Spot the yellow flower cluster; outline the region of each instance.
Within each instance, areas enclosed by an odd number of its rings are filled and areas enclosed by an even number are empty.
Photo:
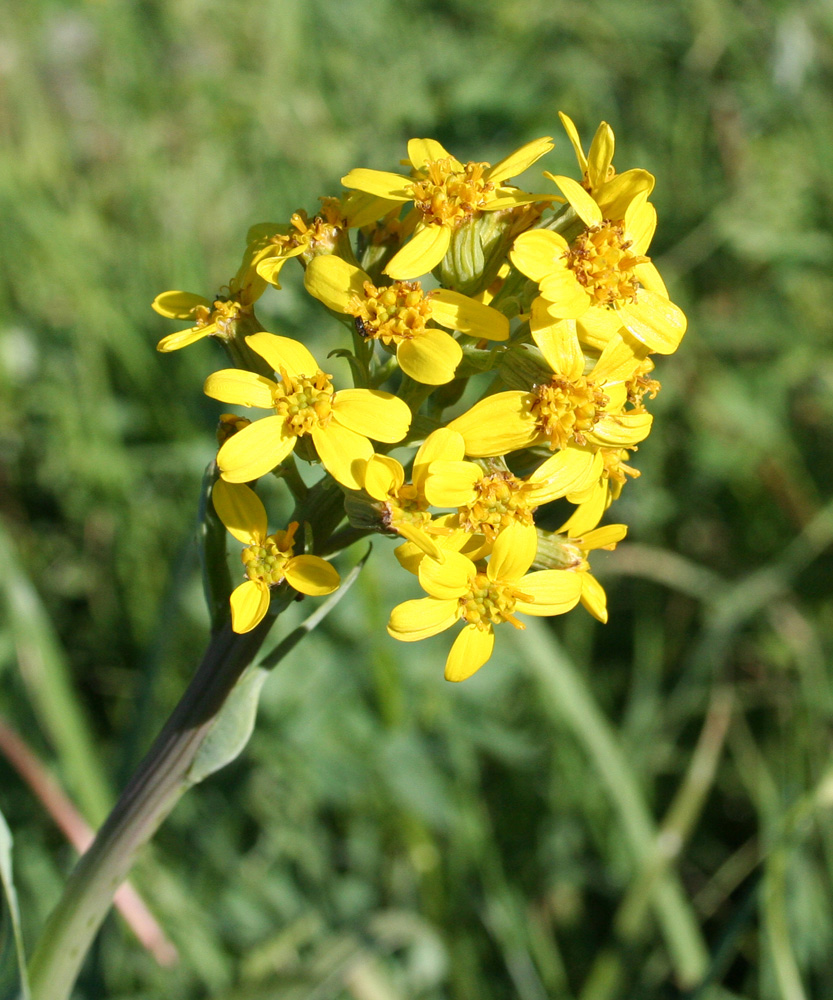
[[[232,627],[240,633],[254,628],[267,614],[275,588],[290,587],[302,595],[327,595],[339,586],[339,576],[326,557],[371,532],[400,536],[397,563],[417,578],[426,595],[393,607],[387,631],[407,643],[462,625],[446,662],[445,677],[456,682],[472,675],[492,655],[495,627],[505,622],[522,630],[522,615],[554,616],[581,604],[601,622],[607,619],[605,592],[589,570],[588,552],[614,548],[627,532],[623,524],[598,525],[634,470],[629,456],[651,431],[652,417],[645,404],[657,394],[653,356],[675,352],[687,325],[647,253],[656,227],[652,175],[643,170],[614,171],[614,132],[602,122],[586,155],[572,120],[560,116],[578,160],[580,178],[544,173],[556,190],[531,194],[509,183],[553,148],[549,136],[527,143],[499,162],[460,161],[432,139],[410,140],[404,174],[357,168],[342,179],[346,194],[324,199],[318,216],[295,213],[288,224],[263,223],[250,229],[241,267],[225,289],[212,299],[180,291],[163,292],[152,305],[160,315],[192,323],[158,342],[159,351],[172,351],[209,336],[220,342],[233,365],[207,376],[204,392],[225,403],[267,411],[258,419],[222,415],[213,503],[221,522],[242,545],[245,580],[231,594]],[[353,384],[344,388],[331,361],[323,369],[306,345],[263,329],[253,312],[255,303],[292,257],[303,266],[303,288],[343,324],[344,334],[327,357],[347,359]],[[268,473],[282,480],[295,499],[296,515],[286,528],[269,535],[266,510],[251,486]],[[299,474],[293,456],[323,466],[326,489],[309,488]],[[543,511],[549,521],[561,505],[559,531],[542,530]]]

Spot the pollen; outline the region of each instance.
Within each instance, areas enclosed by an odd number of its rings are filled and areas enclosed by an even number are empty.
[[[411,185],[415,206],[422,214],[425,224],[458,225],[483,208],[487,204],[495,186],[483,177],[489,166],[486,162],[468,162],[460,169],[450,157],[428,162],[423,169],[426,175]]]
[[[535,417],[539,431],[549,442],[551,450],[563,449],[571,440],[582,446],[586,443],[585,433],[591,430],[600,417],[602,408],[607,404],[608,398],[583,375],[573,379],[556,377],[532,390],[531,414]]]
[[[241,556],[248,578],[252,581],[261,585],[270,586],[281,583],[285,577],[285,566],[293,555],[293,542],[295,533],[298,527],[298,522],[292,522],[286,531],[281,531],[253,543],[242,551]]]
[[[525,495],[526,483],[508,472],[499,471],[485,476],[474,485],[478,495],[473,502],[459,509],[459,526],[470,533],[482,533],[488,540],[493,541],[499,532],[514,522],[524,525],[532,524],[534,507],[530,506],[528,499]]]
[[[357,328],[363,337],[377,339],[386,344],[397,344],[413,338],[423,332],[431,313],[430,301],[425,298],[420,283],[415,281],[402,281],[378,288],[367,280],[363,286],[364,297],[354,296],[348,309],[355,318]]]
[[[485,573],[477,573],[469,584],[469,593],[459,598],[461,618],[485,631],[492,625],[507,621],[520,630],[526,627],[513,614],[517,598],[530,600],[529,596],[506,584],[490,580]]]
[[[612,307],[634,301],[639,285],[633,270],[637,265],[649,261],[648,257],[637,255],[630,252],[631,241],[625,239],[623,223],[605,220],[600,224],[589,228],[575,240],[566,254],[568,266],[593,300],[593,304],[606,307]]]
[[[282,380],[274,394],[274,405],[276,413],[285,417],[288,431],[297,436],[309,434],[315,426],[326,426],[331,420],[333,395],[332,376],[320,371],[312,377],[301,376],[292,377],[282,368],[281,373]]]

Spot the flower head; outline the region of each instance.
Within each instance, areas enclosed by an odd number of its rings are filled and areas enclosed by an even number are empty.
[[[482,162],[462,163],[445,150],[441,144],[432,139],[412,139],[408,144],[408,162],[412,169],[412,176],[361,168],[350,171],[342,180],[345,187],[365,192],[392,204],[413,202],[418,219],[414,236],[388,263],[384,272],[396,279],[405,280],[427,273],[440,263],[448,250],[453,233],[462,224],[480,213],[516,207],[541,199],[541,195],[529,195],[503,182],[524,171],[553,147],[550,138],[545,137],[526,144],[495,165]]]
[[[681,310],[669,300],[667,290],[656,268],[645,254],[656,227],[656,213],[643,190],[628,201],[623,218],[616,220],[605,218],[599,206],[583,187],[569,177],[553,176],[555,181],[586,228],[570,243],[560,234],[550,230],[531,230],[517,237],[510,255],[513,264],[524,274],[538,283],[540,292],[539,307],[546,311],[550,320],[574,319],[580,322],[580,338],[594,345],[603,345],[623,328],[634,338],[652,351],[667,355],[677,349],[686,328],[686,320]]]
[[[246,338],[247,344],[279,374],[279,382],[251,372],[228,368],[209,376],[205,384],[205,394],[225,402],[274,410],[274,414],[255,421],[231,437],[219,450],[217,460],[223,479],[236,483],[246,483],[266,474],[292,452],[299,438],[309,436],[325,468],[342,484],[355,490],[361,487],[358,475],[374,451],[369,439],[391,443],[399,442],[408,431],[412,414],[405,402],[389,393],[365,389],[335,390],[332,385],[333,376],[321,370],[311,353],[300,342],[263,332]]]
[[[563,569],[528,572],[536,554],[536,532],[520,525],[511,525],[498,536],[487,564],[477,563],[457,552],[447,551],[442,564],[426,556],[419,564],[419,580],[428,597],[405,602],[393,608],[388,625],[388,633],[401,641],[416,641],[436,634],[463,620],[466,624],[455,640],[446,663],[445,676],[448,681],[463,681],[478,670],[490,657],[494,644],[494,627],[506,621],[521,630],[525,627],[516,615],[551,616],[569,611],[580,599],[581,585],[579,575]]]
[[[299,525],[293,521],[287,529],[268,534],[266,511],[257,495],[245,485],[228,483],[221,479],[215,483],[212,493],[213,504],[220,519],[231,534],[246,545],[241,554],[247,580],[234,590],[230,598],[233,631],[243,633],[252,630],[265,616],[269,606],[271,588],[285,581],[300,593],[312,596],[326,595],[337,589],[340,583],[339,575],[331,564],[314,555],[294,555],[294,538]]]
[[[552,372],[552,377],[542,380],[528,391],[510,390],[488,396],[450,423],[449,427],[464,435],[467,455],[478,457],[498,456],[516,450],[542,444],[560,453],[549,474],[561,466],[581,461],[566,453],[580,448],[586,453],[585,462],[593,462],[593,452],[601,447],[629,447],[645,438],[650,430],[652,416],[644,412],[623,412],[627,399],[626,382],[639,362],[620,336],[611,339],[591,370],[585,375],[585,360],[579,346],[574,323],[562,322],[533,332],[534,338]]]
[[[152,309],[166,318],[191,321],[193,325],[189,328],[168,335],[157,343],[157,350],[166,353],[180,349],[210,335],[226,341],[232,339],[239,326],[253,318],[252,306],[266,288],[266,282],[256,273],[248,254],[237,273],[226,286],[212,299],[184,291],[169,291],[161,293],[152,301]]]
[[[305,273],[305,285],[308,291],[331,309],[354,317],[356,329],[363,338],[377,340],[396,351],[397,360],[402,370],[413,379],[424,384],[438,385],[450,382],[462,357],[462,349],[456,340],[443,330],[427,325],[432,321],[447,329],[458,330],[470,336],[490,340],[506,340],[509,335],[509,321],[504,315],[486,305],[451,290],[438,289],[424,293],[418,281],[397,281],[390,285],[376,287],[365,272],[336,256],[321,256],[311,261]]]
[[[633,169],[618,175],[613,165],[613,159],[615,142],[613,130],[606,122],[600,123],[590,146],[589,154],[585,156],[577,130],[573,122],[566,114],[559,112],[559,117],[573,146],[582,176],[581,185],[597,203],[605,217],[614,219],[623,217],[628,202],[637,194],[644,191],[648,196],[653,190],[655,179],[647,170]],[[544,173],[551,179],[556,179],[548,172]]]

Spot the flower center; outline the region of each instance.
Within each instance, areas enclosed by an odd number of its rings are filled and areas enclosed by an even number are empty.
[[[631,241],[625,239],[623,225],[605,220],[600,224],[589,228],[574,241],[567,253],[567,265],[575,274],[577,280],[588,292],[596,305],[610,307],[634,301],[639,285],[633,269],[636,265],[649,261],[648,257],[637,255],[630,252]]]
[[[499,532],[513,522],[528,525],[533,523],[532,510],[528,505],[524,495],[525,483],[510,473],[501,471],[486,475],[475,484],[478,495],[473,502],[459,509],[460,527],[467,532],[483,534],[492,542]]]
[[[644,397],[646,393],[650,399],[654,399],[661,388],[659,380],[648,377],[654,366],[646,359],[642,366],[626,384],[628,401],[637,412],[645,412]]]
[[[286,531],[280,531],[267,537],[262,541],[256,541],[242,551],[241,556],[248,578],[252,581],[265,586],[269,586],[281,583],[285,576],[285,565],[292,558],[294,537],[299,522],[292,522]]]
[[[458,225],[486,205],[495,186],[484,179],[483,175],[490,165],[484,162],[468,162],[460,169],[455,167],[453,159],[444,158],[427,163],[422,169],[423,176],[411,184],[415,206],[422,213],[425,224]]]
[[[327,253],[332,252],[345,221],[342,215],[339,200],[334,198],[321,198],[322,210],[310,220],[306,212],[302,210],[293,214],[289,220],[293,230],[285,234],[275,234],[269,238],[269,242],[279,247],[281,253],[287,253],[300,246],[318,253]]]
[[[584,433],[591,430],[601,415],[600,410],[608,403],[608,398],[583,375],[572,380],[556,377],[532,390],[531,414],[535,417],[540,433],[549,440],[551,450],[563,449],[573,439],[580,445],[586,444]]]
[[[285,370],[281,369],[281,383],[274,392],[273,401],[276,413],[285,417],[288,431],[297,436],[309,434],[316,425],[326,426],[331,417],[334,391],[331,384],[332,376],[320,371],[312,377],[300,376],[291,378]]]
[[[234,325],[247,310],[236,297],[218,295],[213,302],[213,308],[203,305],[198,305],[195,310],[196,327],[202,328],[216,323],[219,336],[230,338],[234,333]]]
[[[516,619],[513,614],[516,602],[519,597],[526,600],[532,600],[529,596],[506,584],[490,580],[485,573],[478,573],[469,583],[470,593],[459,598],[461,615],[469,624],[473,624],[485,631],[491,625],[509,621],[517,628],[524,629],[524,624]]]
[[[382,340],[386,344],[398,344],[422,333],[431,314],[430,302],[423,294],[420,283],[415,281],[397,282],[389,286],[376,287],[369,280],[363,284],[364,297],[354,296],[349,306],[349,312],[356,318],[356,327],[362,337]]]

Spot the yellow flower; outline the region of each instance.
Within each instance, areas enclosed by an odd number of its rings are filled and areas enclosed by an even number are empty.
[[[257,273],[266,281],[280,288],[279,275],[286,261],[294,257],[302,256],[308,260],[320,254],[332,254],[349,228],[375,221],[379,208],[384,209],[384,202],[354,192],[342,199],[327,197],[321,198],[321,211],[311,220],[304,210],[292,214],[289,225],[264,222],[250,228],[247,240]]]
[[[550,616],[567,612],[577,604],[581,593],[580,575],[567,570],[559,569],[527,573],[536,555],[536,533],[518,525],[511,525],[497,537],[485,571],[460,553],[446,552],[443,563],[426,557],[419,564],[419,580],[428,597],[404,602],[393,609],[388,625],[388,634],[401,641],[416,641],[436,634],[463,620],[466,624],[455,640],[446,662],[445,677],[451,681],[463,681],[478,670],[490,658],[494,643],[494,626],[507,621],[517,628],[525,628],[515,615]]]
[[[391,394],[375,390],[359,389],[333,390],[331,375],[322,371],[307,348],[293,340],[263,332],[246,338],[247,344],[280,375],[280,382],[244,370],[226,369],[208,376],[204,391],[211,397],[236,405],[275,409],[274,414],[255,421],[230,438],[219,450],[217,460],[223,479],[237,483],[249,482],[269,472],[293,450],[300,436],[310,436],[321,461],[337,481],[354,490],[361,487],[358,476],[373,453],[373,448],[368,438],[389,443],[399,442],[408,431],[411,415],[406,403]]]
[[[256,273],[247,255],[237,273],[227,286],[212,300],[196,294],[182,291],[166,291],[157,296],[152,303],[153,310],[167,318],[192,321],[192,327],[166,336],[157,344],[157,351],[169,352],[183,348],[207,336],[228,340],[232,338],[239,322],[252,319],[252,304],[261,296],[266,287],[266,282]]]
[[[380,340],[383,344],[395,347],[397,360],[402,370],[413,379],[424,384],[437,385],[450,382],[463,355],[458,342],[446,332],[426,325],[432,320],[444,327],[481,339],[503,341],[509,337],[509,321],[504,315],[486,305],[451,290],[438,289],[424,293],[419,282],[398,282],[377,288],[364,271],[340,258],[331,255],[318,257],[311,261],[305,273],[305,286],[310,293],[331,309],[354,317],[356,328],[362,337]]]
[[[339,575],[331,564],[314,555],[293,555],[293,543],[299,522],[292,522],[286,530],[269,535],[265,508],[255,493],[245,485],[228,483],[221,479],[215,483],[212,494],[215,510],[228,531],[246,546],[241,555],[247,578],[230,596],[233,630],[238,633],[248,632],[262,620],[269,608],[271,588],[285,581],[300,593],[312,596],[326,595],[336,590],[340,583]]]
[[[483,534],[488,541],[493,542],[499,533],[512,524],[534,525],[533,514],[538,507],[574,491],[583,490],[599,479],[603,464],[601,455],[588,450],[570,449],[562,459],[561,454],[551,456],[526,478],[519,478],[504,467],[495,467],[487,471],[476,462],[444,460],[432,461],[425,478],[425,495],[434,507],[457,507],[457,524],[466,532]]]
[[[611,339],[592,369],[585,375],[585,360],[578,343],[574,322],[567,321],[533,332],[534,338],[553,374],[551,378],[534,386],[530,391],[509,390],[486,397],[447,426],[463,435],[467,454],[474,457],[490,457],[541,444],[560,451],[548,474],[580,461],[568,453],[578,448],[594,451],[601,447],[631,447],[649,434],[652,416],[644,412],[622,412],[627,399],[626,382],[639,362],[619,335]]]
[[[350,171],[342,180],[345,187],[362,191],[394,204],[413,202],[419,218],[414,236],[388,263],[385,273],[398,280],[406,280],[429,272],[442,261],[449,247],[453,233],[464,222],[482,212],[511,208],[541,200],[541,195],[529,195],[502,182],[521,173],[552,148],[551,138],[545,137],[525,144],[495,165],[482,162],[462,163],[447,152],[439,142],[429,139],[412,139],[408,144],[408,161],[412,168],[412,176],[361,168]]]
[[[565,528],[560,529],[560,534],[544,535],[539,544],[538,561],[574,572],[578,575],[581,589],[580,599],[583,606],[596,618],[603,623],[607,622],[606,596],[602,587],[590,572],[588,552],[598,549],[614,550],[627,533],[627,525],[613,524],[578,533],[565,532]]]
[[[617,175],[612,163],[615,143],[613,129],[604,121],[599,126],[590,147],[589,154],[585,156],[576,127],[573,122],[566,114],[559,112],[559,116],[574,149],[582,175],[582,185],[599,206],[606,219],[622,219],[629,201],[637,194],[644,191],[649,196],[656,180],[647,170],[633,169]],[[545,172],[545,176],[554,179],[552,174]]]
[[[384,505],[383,521],[385,526],[416,545],[421,551],[440,561],[444,558],[443,553],[431,535],[449,535],[451,529],[433,524],[424,490],[427,471],[431,463],[440,459],[453,461],[462,458],[464,444],[459,434],[440,428],[428,436],[418,450],[413,462],[412,483],[406,483],[403,465],[390,456],[375,454],[366,463],[363,480],[363,487],[366,493]]]
[[[667,291],[658,271],[645,254],[656,228],[656,213],[643,190],[628,202],[623,221],[605,219],[597,203],[578,183],[567,177],[552,177],[587,228],[570,245],[561,234],[548,230],[531,230],[518,236],[510,253],[513,264],[525,275],[538,283],[541,295],[540,304],[551,320],[574,319],[580,321],[580,338],[595,345],[604,343],[622,328],[652,351],[667,355],[676,350],[686,330],[686,319],[681,310],[669,300]]]
[[[559,530],[572,535],[580,535],[596,526],[613,501],[619,497],[628,476],[636,479],[641,473],[636,469],[627,464],[629,451],[619,448],[601,448],[597,454],[601,461],[601,474],[588,486],[581,490],[577,489],[564,494],[569,501],[577,505],[576,509],[568,520]]]

